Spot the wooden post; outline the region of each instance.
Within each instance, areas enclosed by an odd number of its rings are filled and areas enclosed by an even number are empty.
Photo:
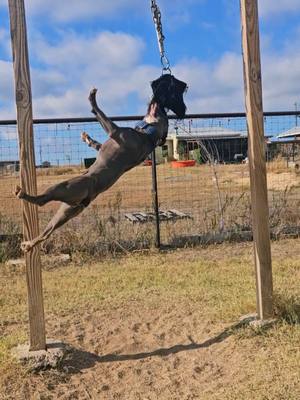
[[[259,28],[258,21],[258,9],[257,0],[240,0],[241,8],[242,38],[244,73],[245,100],[248,130],[248,153],[250,174],[252,213],[256,275],[257,293],[257,313],[260,320],[268,319],[272,317],[273,313],[273,291],[271,258],[268,201],[266,171],[264,126],[262,96],[261,65],[260,60]]]
[[[24,0],[8,0],[9,7],[13,60],[15,83],[15,90],[17,114],[17,124],[19,139],[20,173],[20,182],[21,186],[27,193],[35,195],[37,190],[33,136],[32,105],[30,76],[25,15]],[[26,264],[26,275],[28,294],[29,317],[30,331],[30,351],[37,350],[46,350],[44,313],[40,255],[39,246],[25,254]],[[37,206],[31,204],[23,201],[23,232],[25,241],[30,240],[39,235],[39,230]]]

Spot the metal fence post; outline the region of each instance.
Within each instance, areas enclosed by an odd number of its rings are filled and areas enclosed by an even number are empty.
[[[152,202],[155,215],[156,233],[156,237],[155,246],[159,249],[161,245],[160,238],[160,223],[159,214],[158,193],[157,178],[156,161],[155,150],[154,150],[151,155],[152,165]]]

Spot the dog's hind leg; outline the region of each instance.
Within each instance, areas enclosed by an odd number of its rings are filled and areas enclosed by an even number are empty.
[[[92,108],[91,112],[95,114],[96,118],[101,125],[105,131],[110,137],[117,138],[117,134],[119,130],[119,127],[115,124],[102,112],[98,106],[96,99],[96,97],[97,89],[95,88],[90,91],[89,100],[92,107]]]
[[[71,206],[75,206],[79,205],[84,201],[89,198],[89,189],[88,185],[89,181],[83,174],[82,176],[61,182],[48,188],[43,194],[34,196],[28,194],[18,185],[13,193],[19,198],[39,206],[42,206],[46,204],[51,201],[60,201],[66,203]]]
[[[73,207],[63,203],[48,224],[44,231],[38,236],[30,241],[25,241],[21,243],[21,248],[24,252],[28,252],[35,246],[49,238],[49,237],[53,232],[55,230],[63,225],[68,221],[78,215],[86,208],[85,205],[80,205]]]
[[[52,200],[46,193],[41,195],[37,195],[35,196],[25,193],[21,187],[17,185],[14,191],[15,196],[20,199],[22,199],[31,203],[35,204],[39,206],[43,206],[44,205],[48,202]]]

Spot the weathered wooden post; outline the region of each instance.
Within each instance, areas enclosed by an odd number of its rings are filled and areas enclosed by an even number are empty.
[[[37,190],[35,166],[35,161],[33,137],[32,104],[27,39],[24,0],[8,0],[9,7],[13,60],[15,83],[15,90],[17,114],[17,124],[19,139],[20,171],[20,180],[21,186],[28,193],[35,195]],[[41,271],[40,252],[38,245],[29,252],[25,254],[26,262],[26,275],[28,294],[29,317],[30,331],[30,351],[46,349],[46,344],[44,314]],[[37,206],[23,201],[23,232],[25,240],[30,240],[37,236],[39,230]]]
[[[258,7],[257,0],[240,0],[241,9],[242,39],[244,71],[245,104],[246,108],[248,131],[248,153],[250,173],[253,231],[254,239],[254,247],[256,274],[257,294],[257,313],[260,320],[270,319],[273,314],[273,294],[272,271],[270,242],[268,201],[266,171],[265,150],[264,126],[262,96],[262,88],[259,35],[258,12]]]

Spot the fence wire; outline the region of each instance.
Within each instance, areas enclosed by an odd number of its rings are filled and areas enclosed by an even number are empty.
[[[246,121],[244,115],[196,116],[181,121],[171,120],[168,145],[157,151],[157,172],[161,243],[174,245],[184,238],[226,232],[242,233],[251,231],[251,206],[249,172],[247,162],[247,148]],[[96,199],[84,213],[53,234],[44,247],[45,251],[74,251],[78,250],[96,252],[100,249],[119,249],[128,250],[155,243],[155,229],[153,207],[151,163],[147,162],[128,172],[111,188]],[[277,136],[296,127],[299,121],[296,115],[273,114],[265,117],[266,150],[271,231],[277,234],[293,234],[299,232],[300,222],[299,212],[300,198],[300,141],[292,138],[280,141]],[[82,120],[78,122],[50,122],[34,124],[34,137],[38,193],[42,192],[51,185],[83,173],[97,155],[95,151],[82,142],[80,135],[84,131],[101,143],[108,139],[98,123]],[[18,142],[16,125],[0,122],[0,238],[21,233],[21,203],[13,195],[14,186],[19,183],[19,169]],[[53,202],[39,209],[41,230],[59,206]],[[195,159],[194,166],[179,169],[176,160]],[[121,121],[117,122],[121,126],[135,126],[136,119]]]

